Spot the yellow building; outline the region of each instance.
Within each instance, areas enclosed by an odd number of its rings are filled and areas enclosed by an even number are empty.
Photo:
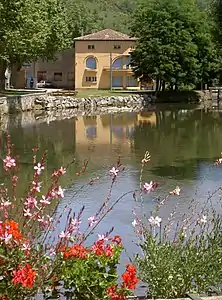
[[[139,81],[134,76],[130,64],[130,53],[135,46],[136,39],[125,34],[109,29],[104,30],[80,37],[75,39],[75,89],[82,89],[91,88],[100,89],[110,89],[111,87],[115,89],[139,88]]]
[[[91,34],[79,37],[75,39],[75,47],[55,54],[56,58],[57,59],[48,61],[40,59],[25,69],[25,73],[19,72],[20,77],[23,79],[19,81],[19,88],[30,87],[30,79],[33,78],[35,82],[45,81],[51,83],[53,87],[69,89],[110,89],[111,87],[114,89],[139,89],[139,81],[135,78],[130,65],[130,53],[135,46],[136,39],[125,34],[110,29],[106,29]]]

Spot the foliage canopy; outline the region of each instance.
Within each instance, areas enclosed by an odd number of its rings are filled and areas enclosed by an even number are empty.
[[[219,59],[212,39],[211,28],[207,20],[205,12],[201,12],[195,2],[191,0],[173,0],[169,2],[168,0],[150,0],[139,4],[135,13],[131,30],[138,39],[137,47],[132,54],[132,63],[136,76],[146,79],[147,77],[156,78],[160,81],[167,84],[171,89],[183,88],[191,85],[195,85],[201,82],[209,83],[210,79],[215,77],[218,70]]]

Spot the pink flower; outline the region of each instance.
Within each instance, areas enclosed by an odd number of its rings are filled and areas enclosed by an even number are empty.
[[[55,256],[56,254],[55,249],[52,245],[52,247],[50,247],[49,252],[50,257],[51,256]]]
[[[50,223],[54,220],[53,219],[50,215],[46,215],[47,218]]]
[[[119,171],[119,170],[114,167],[108,172],[111,174],[115,176],[117,176]]]
[[[55,189],[51,189],[49,193],[51,198],[53,198],[57,196],[57,191]]]
[[[88,218],[88,223],[90,227],[94,226],[97,222],[97,221],[95,216],[92,216]]]
[[[78,219],[76,218],[72,220],[71,223],[73,227],[78,227],[81,223],[82,222]]]
[[[43,228],[49,225],[49,221],[44,218],[46,217],[42,216],[43,217],[39,216],[38,218],[38,222],[41,224],[42,228]]]
[[[66,238],[66,239],[70,238],[71,234],[68,232],[64,233],[66,232],[62,231],[59,236],[61,238]]]
[[[35,191],[40,192],[41,186],[41,182],[36,182],[34,181],[32,182],[33,186],[32,191]]]
[[[15,159],[10,156],[5,156],[7,157],[3,160],[4,164],[4,169],[6,169],[6,170],[16,166],[16,162]]]
[[[80,223],[81,225],[81,221],[78,219],[76,218],[72,220],[69,227],[68,231],[72,233],[73,232],[78,230],[79,228]]]
[[[7,208],[12,205],[12,203],[8,201],[4,201],[4,199],[2,203],[1,201],[1,207],[2,209]]]
[[[37,201],[35,197],[29,196],[26,198],[26,202],[24,203],[26,208],[32,209],[37,206]]]
[[[60,175],[64,175],[66,172],[66,168],[61,167],[59,170],[59,172],[62,174]]]
[[[143,185],[144,191],[147,191],[145,192],[149,193],[155,189],[156,184],[152,181],[149,182],[151,183],[146,183]]]
[[[32,215],[29,208],[25,209],[24,210],[24,217],[31,217]]]
[[[40,201],[41,204],[44,205],[49,205],[50,203],[49,198],[47,198],[43,195],[42,194],[42,199]]]
[[[57,177],[65,174],[66,173],[66,169],[62,167],[61,168],[53,172],[52,177]]]
[[[36,170],[37,175],[40,175],[42,170],[44,170],[44,166],[41,165],[41,163],[38,163],[35,167],[34,165],[34,170]]]
[[[4,240],[5,244],[9,244],[9,243],[13,236],[11,235],[13,234],[8,234],[6,231],[4,237],[2,237],[2,240]]]

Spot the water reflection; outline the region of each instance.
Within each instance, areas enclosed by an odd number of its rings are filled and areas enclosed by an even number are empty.
[[[150,151],[152,159],[144,171],[144,181],[157,180],[160,185],[159,189],[154,193],[143,197],[144,202],[143,211],[149,213],[155,204],[154,198],[158,196],[164,196],[177,185],[181,186],[182,192],[179,198],[171,197],[160,216],[166,219],[176,203],[181,214],[188,210],[190,199],[195,197],[202,205],[207,198],[209,190],[213,191],[221,182],[222,169],[213,166],[214,161],[222,151],[222,141],[220,137],[222,130],[222,113],[217,111],[207,112],[200,110],[194,110],[173,108],[161,109],[157,108],[153,111],[146,111],[139,113],[122,113],[77,117],[72,119],[39,124],[23,128],[19,123],[11,122],[8,130],[15,145],[15,151],[19,154],[21,163],[21,176],[19,188],[20,196],[24,195],[27,186],[26,182],[31,178],[32,166],[30,162],[33,148],[37,146],[43,151],[48,149],[48,158],[47,169],[41,181],[48,182],[53,169],[66,165],[75,157],[76,161],[67,172],[67,177],[61,182],[67,189],[64,200],[59,206],[59,212],[67,205],[77,212],[85,203],[86,207],[84,215],[86,219],[95,213],[106,197],[110,186],[110,177],[108,173],[109,167],[113,165],[119,155],[126,168],[113,188],[111,200],[113,201],[123,193],[129,190],[137,189],[139,185],[140,169],[140,162],[146,150]],[[98,228],[99,233],[103,233],[115,225],[115,233],[122,235],[129,255],[138,251],[134,242],[136,238],[131,225],[133,208],[140,209],[140,202],[136,203],[131,195],[127,195],[115,208]],[[89,160],[89,166],[87,172],[81,176],[75,176],[85,158]],[[89,185],[76,196],[75,191],[95,177],[101,178],[95,185]],[[218,197],[212,200],[215,208],[221,211],[221,204],[217,203]],[[123,262],[127,260],[127,255],[123,254]],[[3,173],[0,180],[4,180]],[[4,141],[2,136],[2,145]]]

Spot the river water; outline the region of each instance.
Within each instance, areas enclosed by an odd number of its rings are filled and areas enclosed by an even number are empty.
[[[10,121],[7,132],[15,145],[15,152],[19,155],[20,165],[20,173],[19,194],[23,196],[27,188],[27,182],[30,178],[33,168],[31,164],[32,148],[39,147],[41,152],[48,150],[47,168],[42,177],[42,182],[48,182],[52,171],[61,166],[65,166],[75,158],[75,163],[68,170],[62,182],[63,187],[66,188],[65,197],[58,207],[58,212],[62,211],[66,204],[78,212],[84,204],[83,222],[87,223],[87,218],[95,214],[100,206],[107,197],[111,181],[109,170],[116,163],[119,156],[125,169],[119,174],[113,187],[110,202],[113,203],[119,196],[128,191],[138,189],[140,184],[140,167],[145,151],[149,151],[151,155],[151,160],[145,168],[143,182],[157,181],[159,185],[155,192],[143,196],[143,212],[149,214],[155,204],[154,198],[158,196],[163,197],[178,185],[181,189],[181,197],[171,197],[166,208],[161,213],[161,218],[166,219],[178,201],[178,210],[183,213],[187,211],[190,199],[195,198],[201,206],[204,203],[209,193],[222,183],[222,168],[213,166],[214,161],[219,157],[222,151],[222,112],[216,111],[209,112],[195,108],[172,106],[166,107],[156,107],[149,111],[119,113],[96,116],[84,116],[76,117],[66,120],[31,125],[23,127]],[[98,227],[95,233],[104,233],[114,226],[114,233],[122,236],[126,251],[122,256],[120,271],[124,269],[125,262],[136,253],[140,251],[136,244],[137,238],[132,225],[133,217],[132,210],[139,210],[141,206],[140,201],[136,202],[131,195],[126,195],[115,207]],[[75,175],[80,170],[84,160],[88,160],[88,166],[86,172],[80,176]],[[92,178],[97,179],[93,185],[87,184]],[[2,135],[2,144],[4,142],[5,131]],[[221,209],[220,205],[215,203],[215,207]],[[80,192],[76,193],[80,188]]]

